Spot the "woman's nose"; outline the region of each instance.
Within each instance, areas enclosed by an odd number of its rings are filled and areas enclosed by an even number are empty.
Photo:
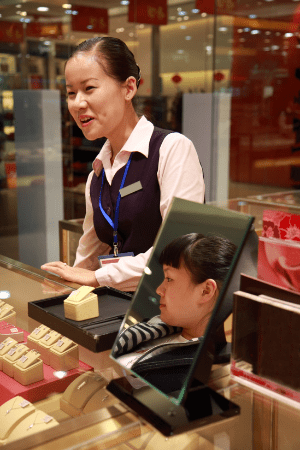
[[[77,93],[75,100],[74,105],[77,109],[82,109],[86,108],[87,104],[86,100],[83,94]]]

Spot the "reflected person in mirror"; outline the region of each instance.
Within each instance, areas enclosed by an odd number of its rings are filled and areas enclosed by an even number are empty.
[[[191,233],[177,238],[167,245],[160,255],[159,262],[163,266],[164,278],[163,282],[155,289],[160,298],[160,315],[153,318],[146,322],[139,323],[126,329],[120,334],[112,354],[121,365],[140,375],[149,382],[166,392],[173,391],[179,389],[186,376],[198,346],[202,340],[216,303],[222,284],[226,277],[236,251],[236,246],[226,238],[213,234],[205,236],[197,233]]]
[[[135,106],[135,99],[141,79],[141,73],[134,56],[124,42],[119,39],[107,36],[88,39],[80,44],[66,63],[65,70],[68,108],[76,123],[87,139],[92,141],[103,137],[107,139],[93,163],[93,169],[88,177],[85,191],[86,205],[86,213],[83,225],[83,235],[79,241],[74,268],[60,261],[51,262],[43,265],[42,269],[54,273],[66,280],[89,286],[109,286],[125,291],[135,291],[151,251],[153,243],[162,222],[174,197],[203,203],[205,189],[202,170],[194,145],[188,138],[179,133],[155,127],[145,116],[138,113]],[[113,262],[99,267],[98,257],[104,257],[111,254]],[[123,188],[128,188],[125,195]]]

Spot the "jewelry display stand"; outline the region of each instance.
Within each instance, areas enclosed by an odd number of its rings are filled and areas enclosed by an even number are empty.
[[[43,365],[43,361],[39,358],[40,354],[36,350],[31,350],[23,355],[14,365],[14,379],[21,384],[25,386],[42,380],[44,379]]]
[[[1,422],[0,431],[0,444],[5,443],[5,441],[9,436],[15,427],[28,416],[32,414],[35,410],[34,405],[20,396],[17,396],[8,401],[1,406],[0,407],[0,424]]]
[[[44,363],[48,365],[50,365],[50,348],[62,337],[61,334],[53,330],[50,330],[44,337],[39,340],[39,349],[41,356],[40,356]]]
[[[65,318],[70,319],[76,321],[81,321],[91,319],[99,316],[99,311],[98,296],[92,292],[95,288],[87,286],[81,286],[78,290],[71,293],[68,298],[64,300],[64,308]]]
[[[7,442],[13,441],[19,439],[29,436],[32,434],[46,430],[55,426],[60,425],[52,416],[48,415],[44,412],[39,410],[34,410],[36,411],[29,415],[16,426],[14,428],[8,437]]]
[[[17,343],[17,341],[11,338],[6,338],[0,345],[0,370],[2,370],[3,366],[3,357],[7,354],[10,349],[14,347]]]
[[[39,327],[35,328],[31,334],[27,336],[27,346],[31,349],[35,349],[39,351],[40,351],[40,341],[50,330],[50,328],[44,325],[40,325]]]
[[[2,371],[6,374],[11,377],[14,377],[14,365],[19,358],[20,358],[29,351],[29,348],[24,344],[17,344],[17,345],[11,348],[8,352],[3,358],[3,364]]]
[[[106,386],[107,382],[102,376],[92,372],[86,372],[80,376],[68,386],[60,400],[60,409],[69,415],[75,417],[81,415],[90,400],[97,392],[97,391],[101,390]],[[99,402],[97,408],[99,410]],[[105,397],[103,393],[102,398]]]
[[[11,324],[16,325],[16,313],[14,310],[13,306],[5,303],[1,306],[0,307],[0,320],[2,320],[9,321]]]
[[[60,370],[67,371],[74,368],[78,367],[79,363],[79,349],[78,344],[76,344],[72,341],[66,337],[62,337],[50,348],[49,365],[56,370]]]

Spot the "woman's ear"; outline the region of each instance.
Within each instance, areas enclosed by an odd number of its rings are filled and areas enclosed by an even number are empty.
[[[218,294],[218,287],[216,281],[212,279],[207,279],[203,284],[202,282],[202,287],[201,302],[211,301],[209,300],[215,299]]]
[[[136,80],[133,76],[129,76],[131,77],[128,77],[125,83],[125,90],[126,88],[125,95],[125,99],[129,101],[133,100],[132,99],[135,95],[137,91]]]

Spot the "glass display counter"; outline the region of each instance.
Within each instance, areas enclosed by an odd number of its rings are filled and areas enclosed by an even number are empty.
[[[44,417],[51,417],[58,423],[55,427],[34,433],[30,433],[38,424],[38,420],[33,420],[27,427],[22,438],[9,442],[4,440],[0,441],[0,447],[6,450],[39,449],[90,449],[141,450],[174,449],[178,450],[227,449],[235,450],[279,449],[296,448],[299,442],[300,411],[237,384],[230,379],[229,366],[214,366],[209,385],[241,407],[241,415],[193,430],[191,432],[168,438],[156,431],[105,390],[105,382],[122,375],[118,372],[119,368],[109,357],[107,352],[94,354],[86,349],[80,348],[80,359],[91,366],[91,371],[104,379],[104,386],[98,392],[96,409],[79,414],[62,407],[62,399],[73,382],[62,392],[52,391],[46,397],[32,403],[37,411],[43,411]],[[30,301],[59,296],[79,287],[75,284],[66,282],[55,276],[30,267],[0,255],[0,288],[2,297],[6,296],[5,301],[13,306],[16,312],[16,326],[30,333],[40,325],[32,319],[28,318],[27,305]],[[12,399],[13,403],[4,413],[11,409],[8,415],[19,405]],[[3,420],[0,424],[0,434],[3,427]],[[2,390],[0,394],[0,412],[1,406]]]

